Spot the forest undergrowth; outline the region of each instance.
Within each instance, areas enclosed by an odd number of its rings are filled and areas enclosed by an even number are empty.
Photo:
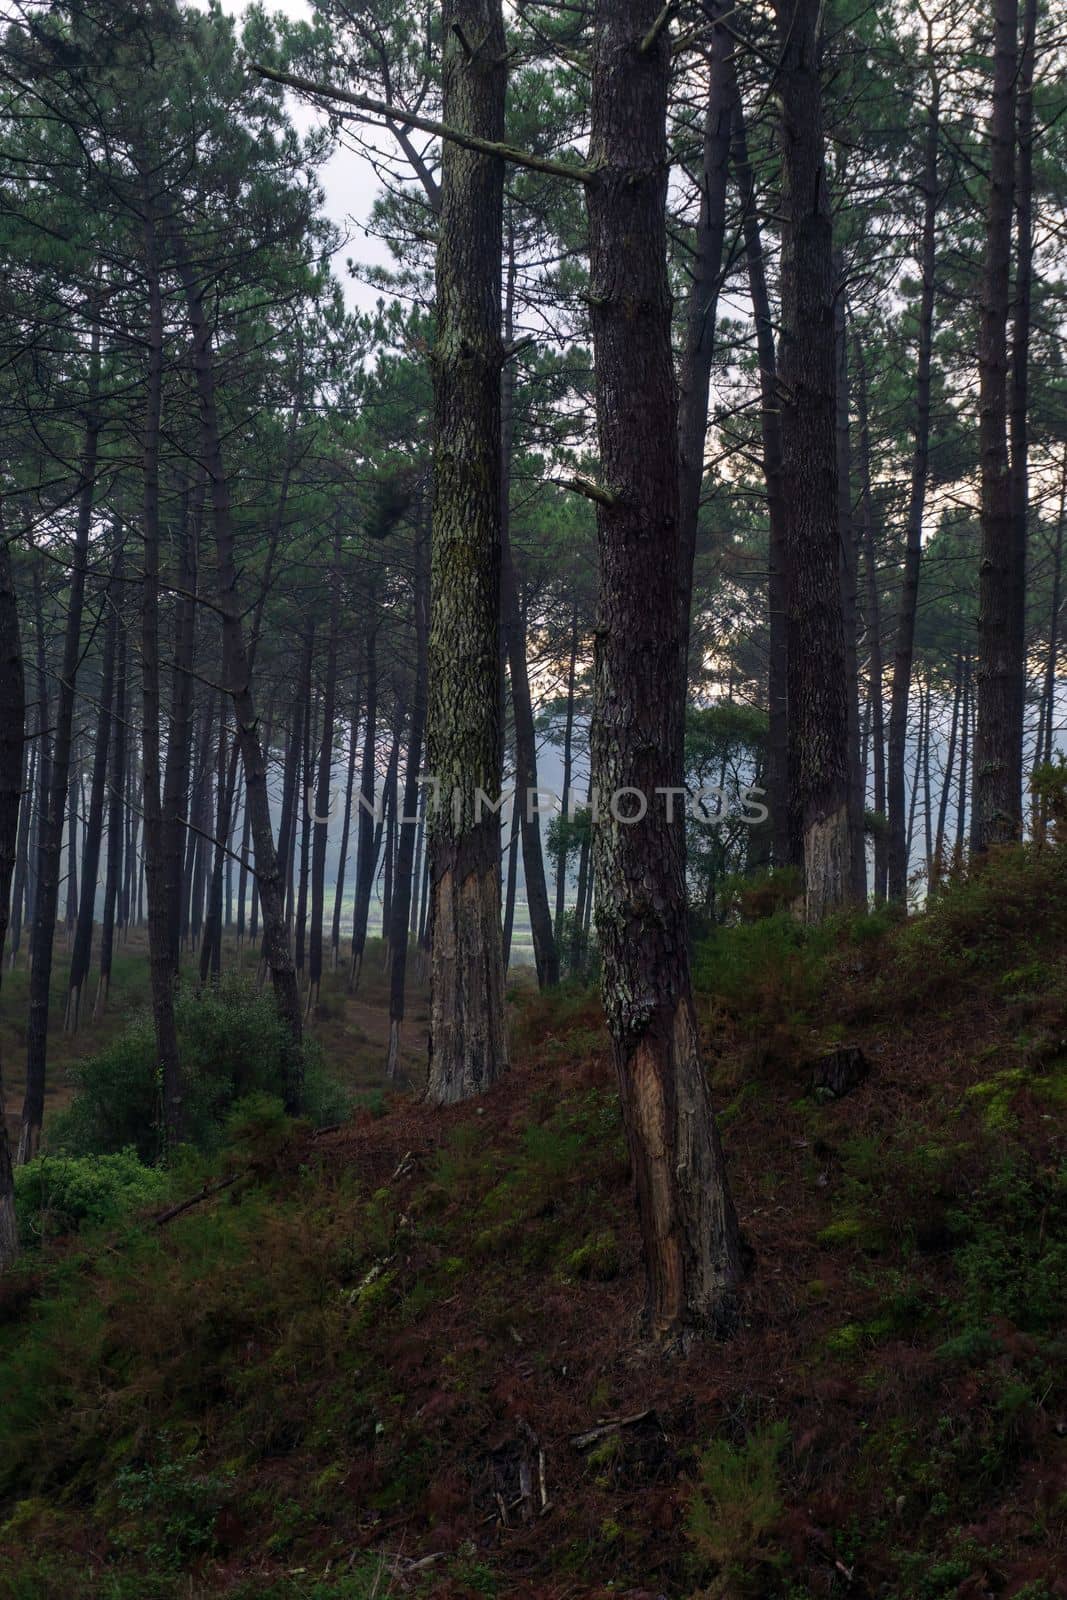
[[[30,1248],[0,1288],[0,1589],[3,1600],[148,1600],[211,1595],[338,1600],[380,1596],[880,1597],[901,1600],[994,1595],[1039,1600],[1067,1594],[1067,1164],[1067,868],[1062,850],[1010,849],[906,923],[886,911],[807,929],[781,911],[720,930],[698,947],[695,967],[706,1052],[750,1262],[738,1335],[667,1363],[642,1338],[640,1252],[609,1051],[596,995],[581,988],[511,994],[514,1071],[482,1099],[441,1113],[406,1095],[367,1095],[337,1126],[290,1122],[262,1085],[219,1115],[218,1136],[156,1168],[120,1151],[107,1193],[34,1242],[48,1187],[20,1177],[20,1211]],[[826,1052],[856,1045],[868,1071],[841,1097],[817,1085]]]

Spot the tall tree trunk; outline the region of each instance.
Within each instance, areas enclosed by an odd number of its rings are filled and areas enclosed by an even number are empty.
[[[910,875],[910,866],[913,850],[918,797],[922,768],[923,753],[927,732],[927,721],[929,709],[929,701],[921,680],[916,679],[916,689],[918,698],[919,718],[916,736],[915,755],[912,782],[910,788],[906,835],[906,856]]]
[[[401,1032],[405,1009],[405,994],[414,862],[416,855],[416,822],[420,792],[419,781],[426,713],[429,616],[429,595],[426,535],[420,514],[416,528],[414,565],[415,675],[395,883],[389,932],[390,970],[390,1025],[386,1075],[392,1080],[398,1075]]]
[[[818,0],[775,0],[781,39],[780,101],[783,160],[782,326],[780,356],[784,496],[786,504],[789,740],[792,788],[803,834],[807,916],[815,921],[847,902],[850,889],[850,857],[847,680],[839,571],[838,484],[835,432],[834,264],[830,199],[823,139],[819,25],[823,9]]]
[[[310,680],[304,715],[304,734],[299,801],[300,838],[298,888],[296,903],[294,957],[297,974],[303,978],[307,937],[307,917],[312,835],[312,813],[308,802],[314,784],[314,754],[316,746],[317,720],[317,708],[313,700]]]
[[[1058,659],[1059,655],[1059,627],[1062,604],[1062,565],[1064,534],[1067,523],[1067,448],[1065,448],[1061,476],[1060,498],[1053,557],[1053,573],[1048,642],[1044,672],[1043,701],[1044,713],[1043,734],[1037,754],[1037,763],[1048,763],[1052,761]]]
[[[873,888],[876,906],[885,904],[888,883],[888,840],[885,826],[886,802],[885,737],[883,687],[884,683],[879,586],[874,530],[870,435],[865,363],[862,343],[857,335],[854,342],[857,389],[861,486],[861,517],[867,589],[868,698],[870,710],[872,753],[873,809],[880,820],[874,835]]]
[[[789,780],[787,574],[786,515],[783,475],[781,410],[778,390],[774,324],[771,312],[753,173],[749,159],[741,101],[735,95],[734,108],[733,164],[742,206],[747,271],[754,316],[761,396],[761,430],[769,531],[768,620],[768,746],[766,783],[772,835],[772,855],[775,866],[800,866],[803,861],[803,840]]]
[[[541,989],[559,982],[559,962],[548,898],[540,823],[536,803],[538,779],[535,723],[528,671],[525,619],[510,540],[510,496],[514,419],[514,366],[510,357],[504,361],[501,384],[501,494],[500,527],[501,579],[505,641],[511,687],[515,734],[516,781],[521,805],[520,822],[524,875],[538,981]],[[505,299],[504,330],[506,345],[510,351],[514,333],[513,321],[515,258],[513,233],[509,230],[507,289]]]
[[[77,918],[79,870],[79,832],[81,783],[80,778],[80,741],[76,736],[72,741],[72,749],[67,807],[66,884],[66,899],[65,922],[68,940],[72,937]]]
[[[938,816],[932,863],[931,882],[935,887],[940,880],[945,867],[944,855],[947,812],[956,755],[963,684],[963,655],[957,652],[955,669],[953,699],[949,737],[938,811]]]
[[[850,895],[857,905],[865,906],[867,901],[864,788],[860,744],[859,680],[857,646],[858,577],[857,545],[852,512],[852,462],[845,270],[843,255],[836,252],[837,290],[834,307],[834,323],[837,370],[835,423],[838,475],[839,560],[845,654],[847,706],[850,867]]]
[[[229,858],[228,847],[238,775],[239,755],[236,740],[231,746],[227,736],[225,701],[221,702],[217,747],[215,840],[199,966],[199,982],[202,989],[211,978],[216,984],[220,980],[222,956],[224,872]]]
[[[571,644],[568,670],[564,738],[560,828],[556,864],[555,901],[555,935],[558,949],[564,915],[568,857],[568,837],[567,828],[570,818],[571,807],[573,735],[575,705],[576,667],[579,637],[578,626],[578,608],[576,600],[572,606],[571,629]]]
[[[172,924],[164,857],[165,847],[160,743],[161,697],[159,654],[160,486],[160,438],[162,414],[164,347],[164,318],[158,236],[145,165],[141,168],[144,197],[144,261],[148,288],[147,373],[145,412],[142,435],[142,532],[144,541],[141,630],[143,807],[144,850],[147,893],[150,979],[157,1054],[162,1078],[164,1127],[168,1142],[177,1143],[183,1134],[182,1081],[174,1006],[175,971],[171,952]]]
[[[1019,627],[1019,596],[1024,577],[1025,551],[1020,549],[1008,443],[1008,357],[1007,326],[1011,293],[1012,218],[1015,183],[1016,115],[1018,68],[1018,0],[995,0],[993,101],[988,136],[990,182],[979,325],[979,442],[981,473],[981,550],[979,573],[978,656],[975,678],[977,710],[972,801],[972,847],[976,852],[1021,836],[1022,738],[1025,660]]]
[[[199,541],[204,485],[200,474],[195,503],[190,516],[188,487],[182,493],[178,539],[179,555],[178,578],[179,591],[175,608],[171,710],[162,801],[163,870],[166,902],[169,909],[167,928],[168,956],[175,978],[179,975],[182,928],[183,884],[183,843],[191,848],[199,842],[183,822],[188,813],[194,692],[193,670],[196,626],[196,604],[199,564]]]
[[[107,859],[97,991],[94,1007],[94,1020],[103,1015],[108,1001],[113,958],[114,936],[122,874],[124,832],[123,827],[128,683],[127,634],[125,620],[120,616],[116,618],[118,626],[115,701],[115,714],[112,720],[108,794]],[[123,574],[121,564],[117,576],[121,585]]]
[[[354,993],[359,981],[365,948],[369,910],[376,866],[375,833],[376,746],[377,732],[377,687],[376,631],[372,628],[368,632],[366,642],[366,663],[367,683],[364,738],[361,766],[357,845],[356,880],[354,901],[352,947],[348,990]]]
[[[887,793],[888,817],[888,895],[895,900],[906,899],[909,862],[905,835],[905,753],[922,551],[922,534],[928,475],[931,404],[931,377],[936,279],[936,230],[938,195],[938,157],[940,133],[940,87],[934,57],[933,37],[928,27],[928,45],[930,92],[921,183],[924,201],[920,250],[921,284],[916,375],[916,409],[904,568],[896,626],[890,706]]]
[[[236,732],[244,773],[264,929],[264,946],[278,1010],[291,1038],[285,1093],[286,1110],[299,1111],[303,1088],[302,1009],[285,916],[282,884],[275,847],[266,779],[266,765],[260,739],[239,593],[235,536],[217,412],[211,330],[197,278],[181,235],[174,229],[172,239],[193,335],[193,365],[199,404],[204,463],[210,482],[216,553],[219,610],[221,614],[224,679],[234,705]]]
[[[595,13],[590,158],[595,174],[586,189],[590,236],[591,316],[597,379],[597,421],[603,487],[597,509],[600,586],[595,659],[592,751],[595,799],[607,808],[592,830],[604,997],[636,1190],[647,1277],[647,1312],[653,1337],[674,1347],[733,1324],[740,1267],[739,1237],[701,1054],[690,983],[682,817],[672,809],[683,780],[683,703],[679,607],[680,550],[677,407],[672,357],[665,207],[668,171],[666,120],[671,41],[654,0],[599,0]],[[614,797],[629,789],[624,807]]]
[[[341,550],[340,519],[335,524],[331,581],[331,603],[322,714],[323,718],[315,806],[311,891],[311,926],[310,930],[307,1013],[312,1016],[318,1005],[323,965],[323,936],[325,916],[325,878],[336,712],[337,668],[340,627],[341,580],[340,564]]]
[[[91,339],[84,433],[79,473],[75,535],[69,589],[62,665],[57,694],[47,808],[39,823],[37,882],[35,901],[27,1031],[26,1083],[17,1160],[21,1165],[37,1154],[43,1120],[50,992],[59,891],[60,861],[64,814],[68,797],[76,677],[80,658],[82,616],[101,421],[100,400],[100,328],[94,316]]]
[[[1024,727],[1027,660],[1026,637],[1026,589],[1029,513],[1028,423],[1029,363],[1033,278],[1033,90],[1038,0],[1024,0],[1022,41],[1017,96],[1017,158],[1015,190],[1016,255],[1012,329],[1009,416],[1010,463],[1014,546],[1011,636],[1019,673],[1017,702],[1021,831],[1023,766],[1022,748]]]
[[[291,920],[291,914],[294,901],[294,865],[298,818],[300,814],[300,775],[304,743],[304,721],[309,697],[314,640],[314,624],[309,621],[305,628],[291,708],[289,733],[283,767],[282,794],[278,836],[278,853],[279,869],[284,887],[284,898],[287,921]]]
[[[926,721],[925,736],[922,748],[922,771],[924,815],[925,868],[928,884],[932,876],[933,847],[931,793],[930,760],[933,693],[931,681],[928,673],[925,692],[926,698]]]
[[[36,772],[37,746],[41,735],[39,729],[36,738],[31,742],[27,738],[26,749],[25,776],[22,790],[23,802],[20,808],[10,917],[11,940],[10,962],[13,966],[20,942],[22,907],[27,884],[26,868]]]
[[[970,653],[964,656],[963,693],[962,697],[960,759],[953,867],[956,871],[962,868],[968,791],[968,760],[970,748],[970,735],[974,719],[973,696],[973,680]]]
[[[687,696],[693,579],[708,420],[710,381],[713,361],[718,297],[723,275],[726,204],[736,86],[733,63],[733,33],[718,20],[731,9],[727,0],[712,0],[707,9],[712,22],[708,58],[708,96],[704,118],[700,186],[700,205],[694,241],[679,381],[678,424],[679,468],[679,602],[683,667],[681,694]]]
[[[358,693],[349,724],[349,749],[345,787],[344,807],[339,849],[331,933],[331,957],[332,969],[336,970],[339,960],[341,920],[351,827],[351,816],[358,742]]]
[[[17,850],[25,754],[25,692],[22,656],[10,546],[0,525],[0,971],[2,975],[12,880]],[[18,1241],[14,1202],[14,1180],[6,1121],[2,1066],[0,1062],[0,1273],[9,1268],[17,1255]]]
[[[502,938],[505,973],[510,967],[510,957],[513,938],[516,901],[521,804],[517,791],[513,800],[508,835],[508,843],[506,853],[507,869]],[[558,941],[558,928],[556,935]]]
[[[92,941],[104,815],[105,791],[111,727],[118,628],[117,599],[121,565],[121,548],[115,552],[105,602],[109,611],[104,643],[95,748],[82,865],[80,900],[69,974],[66,1025],[68,1031],[75,1032],[79,1026],[82,992],[90,973]]]
[[[434,355],[434,485],[427,733],[429,768],[441,785],[441,802],[430,817],[431,895],[431,1006],[428,1098],[436,1105],[461,1100],[486,1089],[508,1066],[501,929],[499,820],[490,807],[478,815],[476,791],[497,800],[501,781],[500,633],[501,481],[501,268],[503,237],[503,161],[448,142],[443,151],[436,273],[437,333]],[[499,143],[503,133],[507,66],[501,0],[444,0],[443,108],[447,123]]]

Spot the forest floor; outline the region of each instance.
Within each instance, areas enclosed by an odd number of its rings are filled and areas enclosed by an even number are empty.
[[[609,1053],[596,997],[582,990],[512,992],[513,1072],[482,1100],[441,1114],[408,1095],[384,1095],[332,1132],[271,1123],[241,1145],[241,1181],[161,1227],[143,1219],[33,1253],[0,1290],[0,1589],[2,1600],[167,1600],[203,1596],[368,1600],[373,1596],[718,1597],[1049,1600],[1067,1594],[1067,851],[1011,852],[905,925],[882,913],[808,932],[779,914],[719,932],[698,947],[695,968],[707,1055],[742,1226],[754,1257],[736,1337],[666,1362],[642,1338],[640,1257]],[[811,1090],[819,1056],[845,1043],[862,1049],[870,1074],[839,1100]]]

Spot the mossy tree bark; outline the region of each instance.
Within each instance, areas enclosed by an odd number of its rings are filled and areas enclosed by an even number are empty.
[[[487,1088],[508,1067],[501,918],[499,817],[491,808],[478,806],[478,790],[497,800],[501,783],[500,630],[501,399],[501,293],[503,160],[447,141],[443,150],[436,275],[437,330],[434,354],[434,473],[427,741],[430,772],[440,783],[440,799],[430,816],[431,902],[431,1028],[428,1098],[437,1105],[462,1100]],[[447,124],[499,144],[503,133],[506,80],[505,42],[501,0],[444,0],[443,112]]]
[[[596,176],[587,186],[598,431],[604,494],[597,508],[600,590],[594,658],[593,771],[601,812],[592,834],[604,995],[636,1188],[647,1275],[647,1309],[651,1335],[668,1346],[727,1329],[734,1319],[740,1270],[738,1232],[700,1051],[690,983],[681,809],[658,791],[681,786],[683,761],[679,584],[680,542],[677,403],[671,344],[671,297],[667,272],[665,206],[669,163],[665,134],[671,44],[666,28],[656,28],[659,0],[600,0],[595,19],[591,154]],[[647,798],[647,813],[631,826],[617,819],[641,802],[607,802],[628,788]]]
[[[782,320],[779,367],[787,557],[788,689],[792,789],[803,836],[807,916],[816,921],[846,902],[850,892],[850,858],[847,676],[839,564],[838,471],[835,433],[836,389],[834,315],[836,292],[829,185],[823,141],[819,27],[822,10],[819,0],[776,0],[781,46],[780,86],[783,199],[781,282]]]

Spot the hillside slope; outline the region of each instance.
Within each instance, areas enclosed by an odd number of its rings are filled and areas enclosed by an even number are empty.
[[[738,1337],[667,1365],[642,1341],[637,1237],[606,1042],[592,995],[514,996],[515,1071],[481,1102],[439,1114],[401,1098],[321,1136],[266,1116],[242,1129],[220,1171],[242,1176],[161,1227],[146,1219],[33,1256],[0,1290],[0,1597],[362,1597],[367,1596],[880,1596],[888,1600],[1067,1595],[1067,1166],[1067,874],[1060,851],[1010,853],[906,926],[869,916],[809,934],[779,915],[722,932],[698,951],[697,974],[715,1096],[752,1265]],[[811,1087],[817,1059],[840,1044],[859,1046],[870,1073],[840,1099]],[[178,1171],[175,1198],[194,1180]]]

